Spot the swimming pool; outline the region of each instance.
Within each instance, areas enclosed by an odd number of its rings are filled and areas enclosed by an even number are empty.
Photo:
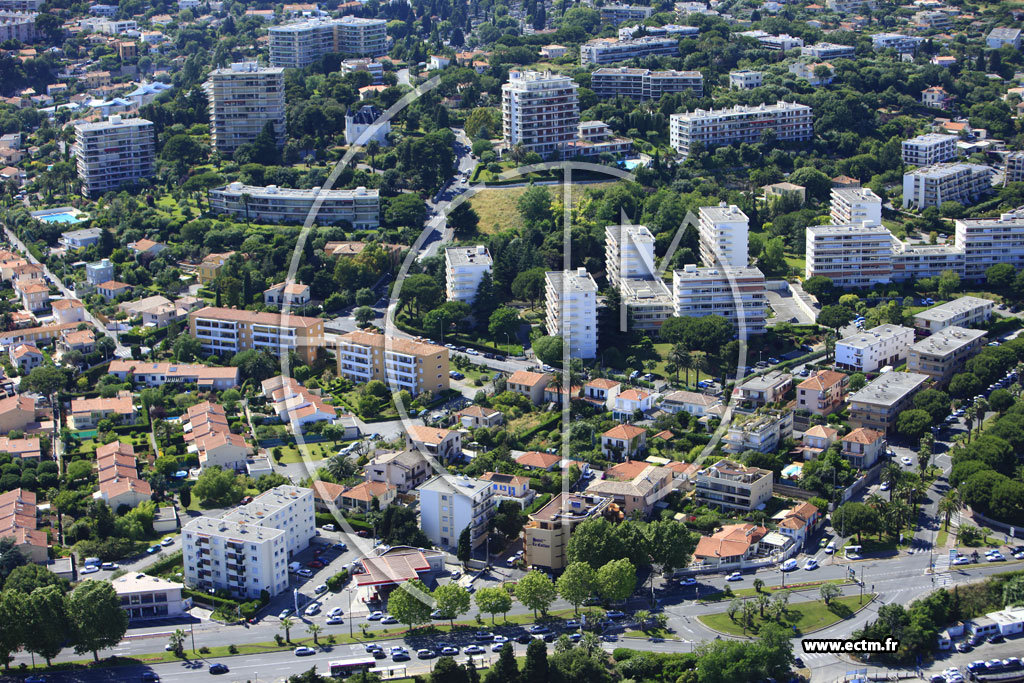
[[[38,220],[49,223],[73,224],[81,222],[83,221],[70,213],[52,213],[54,214],[49,214],[37,216]]]
[[[642,160],[638,159],[627,159],[619,163],[627,169],[631,171],[643,165]]]
[[[792,478],[796,477],[800,475],[802,471],[802,465],[793,463],[787,466],[780,472],[784,478]]]

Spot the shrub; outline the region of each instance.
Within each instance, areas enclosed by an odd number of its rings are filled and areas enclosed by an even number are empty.
[[[210,651],[209,647],[205,646],[201,646],[199,649],[199,653],[202,654],[208,654],[211,652]]]
[[[228,645],[228,650],[229,654],[233,654],[233,655],[238,653],[238,649],[236,645],[232,644]]]

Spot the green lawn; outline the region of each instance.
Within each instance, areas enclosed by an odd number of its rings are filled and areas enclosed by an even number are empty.
[[[308,443],[300,447],[292,444],[275,447],[270,451],[280,448],[283,455],[279,462],[283,464],[290,464],[302,462],[305,457],[315,461],[331,457],[341,449],[352,441],[329,441],[317,443]]]
[[[667,641],[676,641],[680,640],[678,636],[674,635],[673,632],[667,629],[655,628],[651,628],[646,631],[636,630],[629,630],[624,633],[624,637],[635,638],[650,638],[652,637],[661,638]]]
[[[657,343],[653,345],[661,360],[656,365],[653,374],[659,375],[667,379],[675,379],[675,376],[670,376],[666,369],[668,353],[671,351],[672,345],[668,343]],[[689,386],[696,387],[696,383],[704,379],[713,379],[712,375],[704,373],[700,373],[691,369],[689,372]],[[687,372],[681,369],[678,376],[680,382],[686,382]]]
[[[738,612],[733,619],[725,612],[697,617],[703,624],[719,632],[740,636],[751,636],[757,634],[761,626],[767,623],[780,623],[787,628],[795,627],[798,632],[803,633],[821,629],[844,619],[850,618],[859,607],[872,599],[870,595],[862,599],[858,596],[849,596],[833,599],[830,605],[826,606],[823,600],[788,605],[786,614],[780,622],[776,622],[772,619],[755,614],[751,624],[745,629],[742,624],[742,612]]]
[[[516,205],[519,198],[528,188],[524,186],[505,188],[491,188],[480,191],[470,200],[470,204],[479,217],[478,231],[483,234],[493,234],[506,230],[518,228],[522,223]],[[560,186],[547,186],[553,198],[561,199],[563,190]],[[607,189],[613,183],[595,183],[585,185],[584,189]],[[573,202],[578,203],[585,194],[577,188],[573,190]],[[482,170],[480,180],[491,180],[494,176]]]
[[[941,549],[945,547],[948,537],[948,531],[945,527],[941,527],[936,537],[935,546],[937,549]]]
[[[824,584],[829,583],[840,585],[847,583],[847,579],[833,579],[827,580],[804,582],[795,582],[785,585],[765,586],[761,588],[761,593],[770,595],[777,592],[799,590],[819,587]],[[750,588],[742,588],[737,590],[733,589],[730,594],[721,592],[708,596],[701,597],[701,601],[706,602],[716,602],[734,598],[744,598],[755,597],[759,593],[752,587]]]

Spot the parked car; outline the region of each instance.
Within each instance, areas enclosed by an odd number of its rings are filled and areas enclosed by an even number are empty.
[[[680,581],[680,584],[687,586],[697,585],[699,583],[695,577],[686,577]]]
[[[417,650],[417,657],[420,659],[428,659],[432,658],[436,656],[436,654],[433,650],[424,648]]]
[[[528,629],[531,634],[541,634],[546,633],[550,630],[547,626],[540,624],[535,624]]]
[[[459,651],[458,647],[452,646],[448,646],[441,649],[442,656],[453,656],[458,655]]]
[[[804,569],[809,571],[814,570],[818,568],[818,562],[814,558],[810,558],[805,562]]]
[[[380,611],[373,611],[367,616],[367,620],[374,621],[378,621],[383,619],[384,614]]]
[[[781,571],[792,571],[797,569],[798,565],[796,559],[790,558],[783,563],[781,567]]]
[[[390,615],[385,615],[381,620],[381,624],[395,624],[399,623],[398,619]]]
[[[478,645],[473,644],[466,647],[463,652],[468,655],[483,654],[487,651],[484,648]]]
[[[317,615],[320,611],[320,607],[318,603],[314,603],[307,607],[305,611],[305,616],[313,616]]]

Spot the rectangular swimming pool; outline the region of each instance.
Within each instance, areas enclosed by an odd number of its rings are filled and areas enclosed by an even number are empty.
[[[81,222],[83,221],[70,213],[55,213],[37,216],[38,220],[49,223],[73,224]]]

